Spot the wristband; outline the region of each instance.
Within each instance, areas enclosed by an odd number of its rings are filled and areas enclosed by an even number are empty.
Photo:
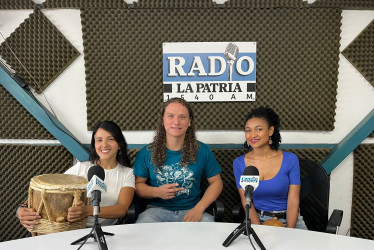
[[[28,204],[27,203],[23,203],[21,204],[17,207],[16,214],[17,219],[18,217],[18,211],[21,207],[26,208],[28,208]]]

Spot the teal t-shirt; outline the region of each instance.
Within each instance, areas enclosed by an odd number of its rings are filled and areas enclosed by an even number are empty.
[[[134,175],[144,178],[148,178],[150,186],[157,187],[161,186],[165,184],[178,183],[184,190],[177,192],[176,196],[173,199],[165,200],[159,198],[151,199],[149,203],[150,205],[161,206],[173,211],[189,209],[193,208],[201,199],[201,191],[200,186],[201,178],[203,175],[207,178],[213,177],[221,172],[221,169],[217,161],[208,146],[201,142],[199,142],[199,149],[197,153],[197,158],[196,163],[193,163],[186,167],[181,167],[179,163],[181,158],[182,152],[180,151],[174,151],[167,149],[165,163],[159,170],[154,166],[151,159],[151,146],[149,145],[140,150],[136,157],[134,165]]]

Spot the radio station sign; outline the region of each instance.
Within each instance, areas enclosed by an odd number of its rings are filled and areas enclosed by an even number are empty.
[[[191,102],[216,102],[249,101],[255,101],[256,97],[256,42],[187,42],[185,43],[163,43],[163,79],[164,101],[174,97],[179,97]]]

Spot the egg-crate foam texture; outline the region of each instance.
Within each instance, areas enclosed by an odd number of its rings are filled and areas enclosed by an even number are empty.
[[[132,7],[135,8],[208,8],[215,7],[216,5],[215,1],[209,0],[137,0],[139,1],[134,1]]]
[[[36,6],[35,2],[31,0],[1,0],[0,3],[0,10],[7,10],[24,9],[34,9]]]
[[[313,7],[335,7],[346,10],[365,10],[374,9],[374,1],[370,0],[316,0],[315,2],[310,5]]]
[[[159,107],[163,100],[162,57],[162,43],[167,42],[257,42],[257,65],[256,102],[229,102],[191,103],[197,118],[197,128],[201,130],[242,130],[245,115],[253,108],[263,105],[273,107],[282,119],[282,130],[333,130],[336,102],[341,20],[341,10],[332,8],[285,8],[253,10],[242,8],[168,9],[143,9],[131,8],[124,10],[82,10],[81,14],[83,33],[86,81],[87,117],[87,126],[90,131],[97,121],[116,118],[123,130],[154,130]]]
[[[351,236],[356,237],[374,240],[374,198],[373,194],[374,186],[374,144],[360,144],[354,151],[354,167],[353,190],[352,200],[351,223]]]
[[[42,2],[41,8],[70,8],[74,9],[79,8],[77,9],[84,8],[128,8],[128,7],[127,3],[123,0],[104,0],[106,1],[100,0],[46,0],[43,4]]]
[[[374,88],[374,19],[364,30],[360,32],[360,34],[341,52],[355,67],[365,78]]]
[[[2,162],[0,180],[1,184],[0,201],[0,233],[1,241],[13,240],[26,237],[29,233],[20,223],[16,216],[16,210],[19,204],[23,203],[28,197],[28,189],[31,178],[43,174],[47,174],[64,173],[68,168],[72,166],[73,156],[62,146],[52,145],[54,146],[44,145],[26,145],[2,144],[0,147],[0,162]]]
[[[38,120],[27,111],[6,89],[0,84],[0,112],[1,116],[0,125],[0,139],[48,139],[55,140],[54,136],[44,127],[40,124]]]
[[[35,9],[33,13],[0,45],[0,55],[15,72],[39,94],[48,87],[80,54],[78,51],[49,20],[39,9]],[[15,54],[19,60],[13,55]],[[31,72],[28,75],[27,71]]]
[[[307,6],[307,2],[302,0],[250,0],[252,1],[244,0],[228,0],[222,5],[225,7],[235,7],[256,8],[267,8],[288,7],[305,7]]]

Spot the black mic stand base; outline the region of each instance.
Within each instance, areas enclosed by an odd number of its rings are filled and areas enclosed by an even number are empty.
[[[223,243],[222,245],[225,247],[228,247],[237,237],[243,233],[244,233],[246,236],[248,231],[249,235],[253,234],[252,235],[253,237],[260,248],[262,250],[266,250],[266,249],[259,238],[254,230],[250,225],[251,225],[251,223],[249,219],[246,220],[248,220],[247,224],[245,220],[229,235]],[[246,223],[248,226],[248,228],[246,228]]]
[[[83,241],[82,245],[77,249],[79,249],[83,246],[88,239],[89,238],[94,238],[94,239],[98,244],[99,249],[102,250],[108,250],[106,242],[104,235],[114,236],[113,235],[115,234],[102,231],[100,224],[96,221],[90,233],[86,235],[71,243],[71,245],[75,245]]]

